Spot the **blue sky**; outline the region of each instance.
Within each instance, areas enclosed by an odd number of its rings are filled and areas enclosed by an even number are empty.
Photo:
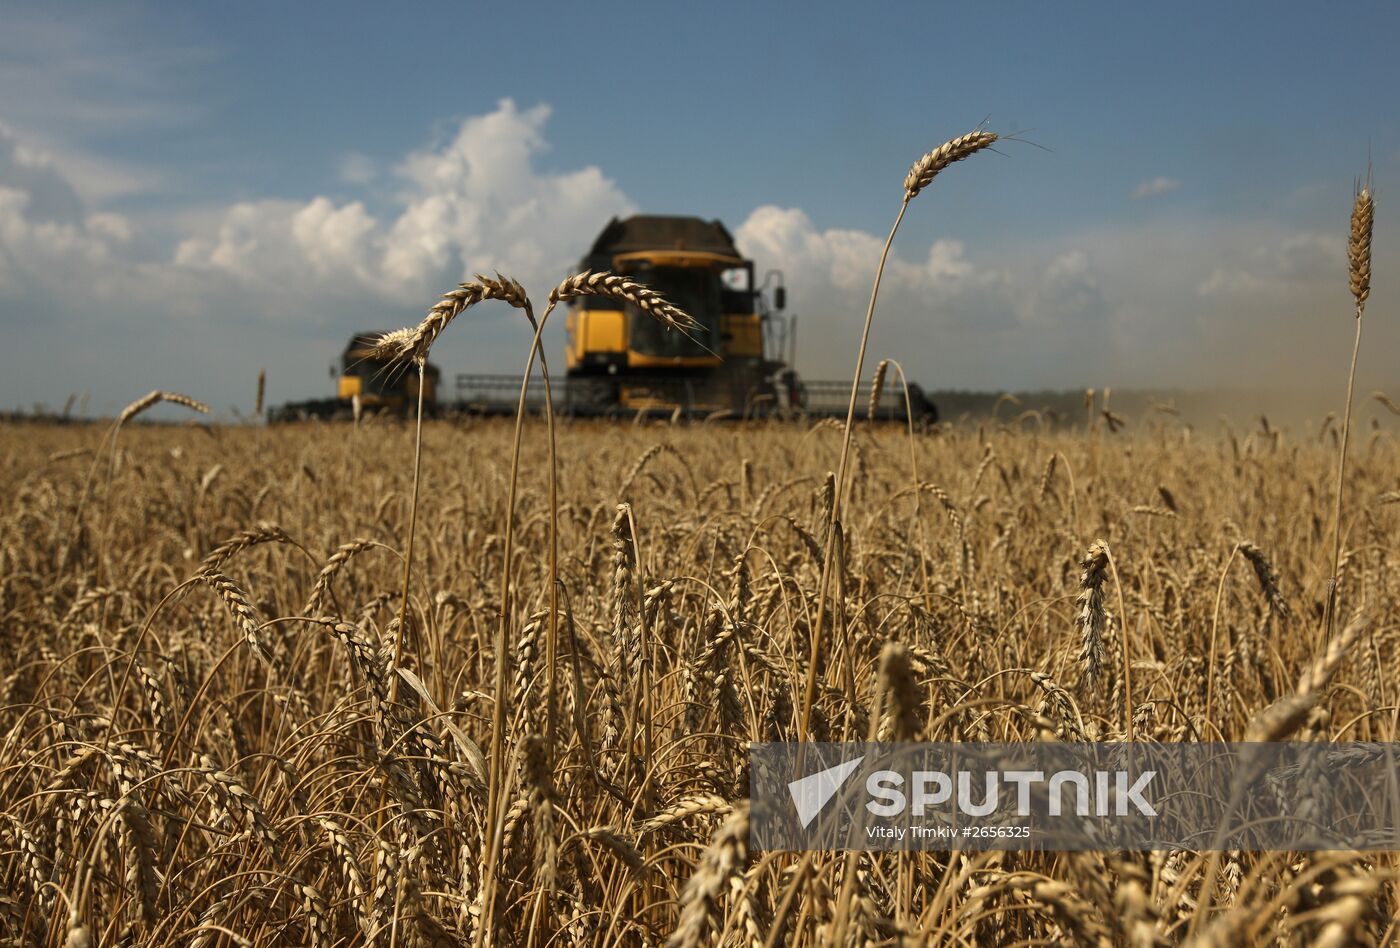
[[[924,150],[980,124],[1024,138],[952,169],[910,208],[878,320],[872,355],[895,355],[928,387],[1006,388],[1279,382],[1332,386],[1350,352],[1343,240],[1353,180],[1371,161],[1377,184],[1377,269],[1362,378],[1375,386],[1400,384],[1400,329],[1386,274],[1397,270],[1385,187],[1399,172],[1400,9],[1392,4],[863,4],[511,4],[41,5],[0,1],[0,325],[0,405],[62,404],[70,392],[90,392],[92,410],[112,410],[153,387],[180,388],[220,406],[247,405],[260,366],[276,400],[325,394],[325,368],[350,330],[412,323],[441,292],[473,270],[500,267],[543,297],[613,212],[693,213],[725,220],[762,267],[782,266],[803,325],[800,370],[819,377],[847,372],[877,247],[897,207],[904,170]],[[445,372],[504,370],[523,360],[526,339],[511,315],[486,308],[435,350]]]

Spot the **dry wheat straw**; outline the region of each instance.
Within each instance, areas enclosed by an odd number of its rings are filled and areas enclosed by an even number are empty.
[[[55,528],[83,503],[73,471],[58,462],[93,439],[78,425],[13,431],[0,472],[0,621],[14,640],[0,658],[0,708],[6,708],[0,778],[0,941],[16,944],[579,945],[783,945],[1383,943],[1396,909],[1390,853],[951,853],[747,855],[742,796],[767,778],[749,770],[748,741],[793,741],[804,723],[803,688],[815,678],[808,739],[1143,740],[1394,741],[1397,648],[1395,431],[1378,425],[1344,487],[1358,497],[1335,570],[1346,595],[1326,650],[1294,634],[1299,617],[1324,615],[1336,454],[1326,434],[1296,442],[1263,420],[1242,443],[1139,423],[1128,440],[1106,441],[1110,393],[1085,408],[1095,431],[957,423],[910,443],[909,467],[898,461],[893,431],[844,425],[668,428],[663,449],[650,427],[562,426],[559,485],[552,426],[546,491],[543,443],[515,452],[509,483],[501,463],[510,430],[478,419],[433,428],[422,461],[422,608],[399,624],[398,562],[362,554],[399,521],[410,486],[396,427],[227,429],[207,440],[164,425],[144,431],[111,504],[106,554],[94,562],[96,538]],[[1081,695],[1056,680],[1077,672],[1086,624],[1097,625],[1105,694]],[[823,660],[808,665],[827,543],[832,546]],[[1227,537],[1254,573],[1234,589],[1216,551],[1228,520]],[[835,430],[852,437],[848,469],[825,480]],[[284,533],[336,552],[309,570]],[[401,670],[389,667],[398,629],[418,643]],[[927,493],[939,504],[930,525],[909,508]],[[271,670],[243,655],[260,642],[277,662]],[[497,766],[481,748],[498,738],[508,766]],[[672,452],[680,471],[656,471],[659,454]],[[561,659],[565,673],[555,696],[548,679]],[[216,597],[178,593],[201,583]],[[565,628],[553,655],[551,622]]]
[[[1342,523],[1347,449],[1350,429],[1356,371],[1360,346],[1365,305],[1370,293],[1372,241],[1374,218],[1374,203],[1368,187],[1358,187],[1353,204],[1348,245],[1349,285],[1355,307],[1355,335],[1347,386],[1346,402],[1338,457],[1333,524],[1333,552],[1328,599],[1322,633],[1322,647],[1326,647],[1336,620],[1338,584],[1342,557]]]

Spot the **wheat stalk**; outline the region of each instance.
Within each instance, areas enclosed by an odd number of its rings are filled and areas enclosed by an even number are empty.
[[[924,155],[912,165],[904,183],[904,195],[897,215],[882,250],[877,267],[857,355],[836,477],[835,491],[830,512],[821,573],[818,587],[816,620],[811,632],[807,675],[799,724],[799,740],[807,740],[817,683],[816,674],[820,664],[823,628],[841,510],[847,483],[847,464],[850,453],[860,381],[880,285],[891,246],[910,202],[940,172],[952,163],[960,161],[993,144],[998,139],[994,133],[978,130],[951,140]],[[846,673],[848,681],[852,675],[848,667]]]
[[[1360,348],[1364,308],[1370,293],[1372,238],[1374,219],[1374,202],[1368,187],[1358,187],[1353,202],[1348,245],[1349,285],[1355,304],[1355,335],[1347,386],[1346,403],[1338,456],[1333,525],[1333,554],[1327,605],[1320,646],[1325,649],[1332,632],[1337,608],[1337,588],[1341,563],[1343,500],[1347,451],[1350,429],[1356,371]]]

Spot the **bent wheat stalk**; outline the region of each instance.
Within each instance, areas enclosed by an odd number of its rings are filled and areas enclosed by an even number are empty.
[[[400,329],[380,337],[370,351],[376,358],[408,360],[417,368],[418,376],[414,458],[414,472],[404,569],[402,599],[394,636],[393,669],[401,667],[415,546],[417,513],[420,494],[422,445],[423,392],[426,364],[432,344],[445,328],[459,315],[471,306],[488,299],[502,300],[517,308],[528,308],[529,300],[520,284],[498,273],[494,279],[478,275],[475,282],[465,282],[442,297],[417,327]],[[390,703],[397,699],[399,675],[392,673],[390,681]]]
[[[110,526],[112,499],[111,495],[115,475],[118,436],[125,423],[157,404],[164,402],[179,405],[203,414],[208,414],[210,410],[206,404],[181,393],[154,390],[126,407],[118,417],[111,430],[110,454],[105,501],[99,533],[99,544],[96,567],[96,581],[99,586],[103,584],[104,570],[104,560]]]
[[[162,401],[180,405],[207,415],[210,409],[207,405],[184,394],[155,390],[127,405],[104,434],[93,454],[93,461],[88,471],[79,497],[69,538],[60,560],[60,573],[66,567],[68,559],[77,542],[82,521],[82,516],[105,445],[111,440],[107,489],[110,493],[116,460],[116,439],[123,424]],[[102,532],[105,536],[105,512]],[[99,563],[98,586],[101,575]]]

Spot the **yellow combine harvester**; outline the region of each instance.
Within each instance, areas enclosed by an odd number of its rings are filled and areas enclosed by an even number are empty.
[[[364,331],[352,336],[341,356],[339,367],[332,365],[329,375],[337,381],[337,397],[283,405],[269,410],[268,417],[270,421],[292,421],[313,418],[347,418],[353,416],[357,409],[370,413],[406,413],[417,408],[419,378],[417,371],[407,371],[405,366],[374,356],[374,345],[384,335],[384,331]],[[423,403],[428,414],[436,414],[439,409],[438,394],[440,370],[429,362],[423,374]]]
[[[788,323],[782,316],[785,292],[780,283],[774,287],[771,302],[756,285],[753,262],[742,257],[723,224],[692,217],[636,216],[609,222],[580,263],[580,269],[624,274],[651,288],[692,316],[700,327],[688,336],[668,329],[634,308],[607,297],[580,297],[568,311],[566,363],[570,401],[585,409],[662,409],[760,411],[786,406],[797,392],[782,384],[786,364],[773,358],[788,337]]]
[[[634,414],[640,412],[707,416],[721,411],[744,417],[779,415],[845,417],[851,385],[847,382],[802,382],[791,366],[796,351],[796,317],[785,315],[785,291],[779,271],[770,271],[758,282],[754,262],[742,257],[723,223],[692,217],[642,215],[609,221],[578,268],[624,274],[651,288],[690,315],[700,327],[688,335],[668,329],[634,307],[606,297],[582,297],[572,302],[566,316],[565,379],[554,378],[555,412],[566,415]],[[347,416],[357,395],[364,410],[404,412],[417,404],[417,374],[372,358],[371,347],[382,332],[358,333],[343,352],[337,399],[285,405],[269,413],[272,420]],[[428,366],[423,396],[426,413],[506,414],[516,411],[520,382],[518,375],[457,374],[455,400],[439,399],[437,368]],[[893,389],[881,399],[881,419],[905,418],[904,392]],[[917,386],[910,385],[909,403],[916,420],[936,420],[936,412]],[[544,385],[534,380],[527,406],[536,411],[543,405]]]

